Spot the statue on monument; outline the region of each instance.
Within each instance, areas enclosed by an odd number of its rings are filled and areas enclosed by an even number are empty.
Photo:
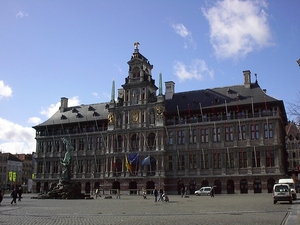
[[[68,140],[64,138],[61,138],[62,142],[64,143],[66,147],[66,151],[65,155],[63,159],[61,157],[60,161],[62,168],[61,181],[69,181],[71,178],[71,162],[72,158],[71,155],[70,150],[74,148],[70,145],[70,144]]]

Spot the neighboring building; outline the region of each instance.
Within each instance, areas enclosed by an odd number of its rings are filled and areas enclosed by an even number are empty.
[[[6,182],[7,174],[6,176],[7,166],[7,156],[5,155],[1,152],[0,153],[0,189],[5,189],[6,187]]]
[[[0,154],[0,167],[3,172],[1,173],[1,186],[5,188],[6,189],[11,189],[16,186],[22,184],[22,175],[23,165],[22,161],[13,155],[9,153],[4,153]]]
[[[288,173],[289,177],[296,176],[298,173],[298,167],[300,164],[300,132],[298,128],[295,123],[291,122],[286,126],[286,146],[288,157]]]
[[[271,191],[274,183],[287,173],[287,158],[285,142],[285,128],[287,120],[283,102],[267,95],[265,90],[261,89],[257,80],[252,84],[250,71],[243,71],[244,84],[216,88],[175,93],[175,83],[171,81],[165,82],[165,94],[162,93],[162,79],[159,75],[159,88],[152,76],[152,65],[139,51],[137,44],[129,63],[129,70],[125,82],[118,91],[117,101],[115,101],[115,86],[113,82],[111,102],[68,107],[68,98],[61,98],[61,107],[50,119],[36,126],[36,163],[35,174],[36,190],[49,190],[50,184],[58,182],[61,170],[60,159],[65,155],[65,147],[61,141],[62,137],[67,138],[74,148],[73,153],[72,179],[80,183],[84,192],[89,193],[96,188],[115,191],[120,188],[122,192],[135,193],[144,187],[150,192],[155,186],[161,187],[170,194],[179,193],[182,188],[187,188],[190,194],[202,186],[215,186],[216,193],[240,193]]]
[[[31,188],[28,189],[28,186],[32,186],[32,175],[34,171],[33,163],[32,158],[32,154],[15,154],[16,157],[21,160],[23,164],[22,177],[22,186],[23,186],[25,190],[23,191],[30,191]]]

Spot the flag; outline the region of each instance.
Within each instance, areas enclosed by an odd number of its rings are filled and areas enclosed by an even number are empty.
[[[125,157],[125,165],[128,171],[129,170],[130,172],[130,167],[126,154]]]
[[[150,156],[147,157],[142,160],[142,166],[146,165],[150,165]]]
[[[138,158],[139,154],[137,153],[132,153],[128,155],[128,160],[130,164],[132,164],[137,165],[138,163]]]

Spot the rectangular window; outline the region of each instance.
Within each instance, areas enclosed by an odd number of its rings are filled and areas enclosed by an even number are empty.
[[[172,156],[168,156],[168,170],[171,171],[173,170],[173,157]]]
[[[266,167],[274,167],[275,163],[274,165],[274,150],[267,150],[265,156],[266,154]]]
[[[83,160],[78,160],[78,168],[77,169],[78,173],[83,173]]]
[[[93,150],[93,138],[88,138],[88,150]]]
[[[201,157],[201,169],[208,169],[209,167],[208,158],[208,154],[206,154],[202,152]]]
[[[238,129],[238,140],[246,140],[246,125],[242,125],[237,127]]]
[[[59,173],[58,169],[59,167],[59,161],[53,161],[52,169],[52,173]]]
[[[43,162],[38,162],[37,165],[38,166],[37,169],[37,173],[43,173]]]
[[[46,161],[45,168],[45,173],[50,173],[50,168],[51,162],[50,161]]]
[[[255,125],[251,125],[251,138],[252,140],[257,139],[259,139],[259,129],[258,124],[253,124]]]
[[[231,126],[227,126],[229,127],[225,127],[225,140],[228,141],[233,141],[233,127]]]
[[[247,166],[247,152],[241,151],[239,153],[239,168],[246,168]]]
[[[234,168],[234,157],[233,152],[231,152],[227,151],[226,156],[226,168]]]
[[[190,132],[189,137],[190,135],[189,139],[189,143],[191,144],[195,144],[197,140],[196,135],[197,137],[197,134],[196,129],[192,129],[194,130],[190,129],[190,130],[189,134]]]
[[[182,131],[178,131],[177,134],[178,134],[177,137],[177,141],[178,145],[184,145],[185,143],[185,137],[184,130],[180,130]]]
[[[221,167],[221,157],[220,153],[218,153],[217,149],[216,151],[213,155],[214,159],[214,168],[216,169],[220,169]]]
[[[266,139],[273,138],[273,128],[272,123],[265,123],[264,126],[264,138]]]
[[[216,142],[220,142],[221,140],[221,128],[220,127],[217,127],[213,128],[213,141]]]
[[[54,145],[54,152],[59,152],[59,147],[60,141],[59,140],[55,140]]]
[[[178,170],[184,170],[185,168],[185,161],[184,158],[185,160],[185,155],[178,155]]]
[[[79,151],[84,150],[85,140],[84,138],[80,138],[78,139],[79,143],[79,150],[78,148]]]
[[[101,161],[102,160],[98,159],[96,161],[96,167],[95,165],[96,172],[99,172],[97,173],[101,172]]]
[[[201,129],[201,143],[208,143],[208,129]]]
[[[196,155],[192,154],[190,154],[189,157],[189,169],[191,170],[195,170],[197,167],[196,159]]]
[[[169,141],[168,139],[169,145],[173,145],[173,133],[174,132],[170,131],[169,130],[168,135]]]
[[[260,166],[260,151],[256,150],[253,150],[252,153],[252,167],[256,167],[259,168]]]
[[[92,161],[93,160],[86,160],[85,172],[87,173],[91,173]]]

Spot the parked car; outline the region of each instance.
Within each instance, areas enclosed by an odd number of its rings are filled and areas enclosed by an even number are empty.
[[[195,195],[197,196],[204,195],[210,195],[211,189],[213,188],[209,187],[204,187],[200,188],[200,189],[195,191]]]
[[[275,184],[273,188],[272,197],[273,195],[273,203],[276,204],[278,200],[279,201],[288,201],[291,205],[292,203],[293,198],[292,197],[292,193],[290,188],[288,184]]]

